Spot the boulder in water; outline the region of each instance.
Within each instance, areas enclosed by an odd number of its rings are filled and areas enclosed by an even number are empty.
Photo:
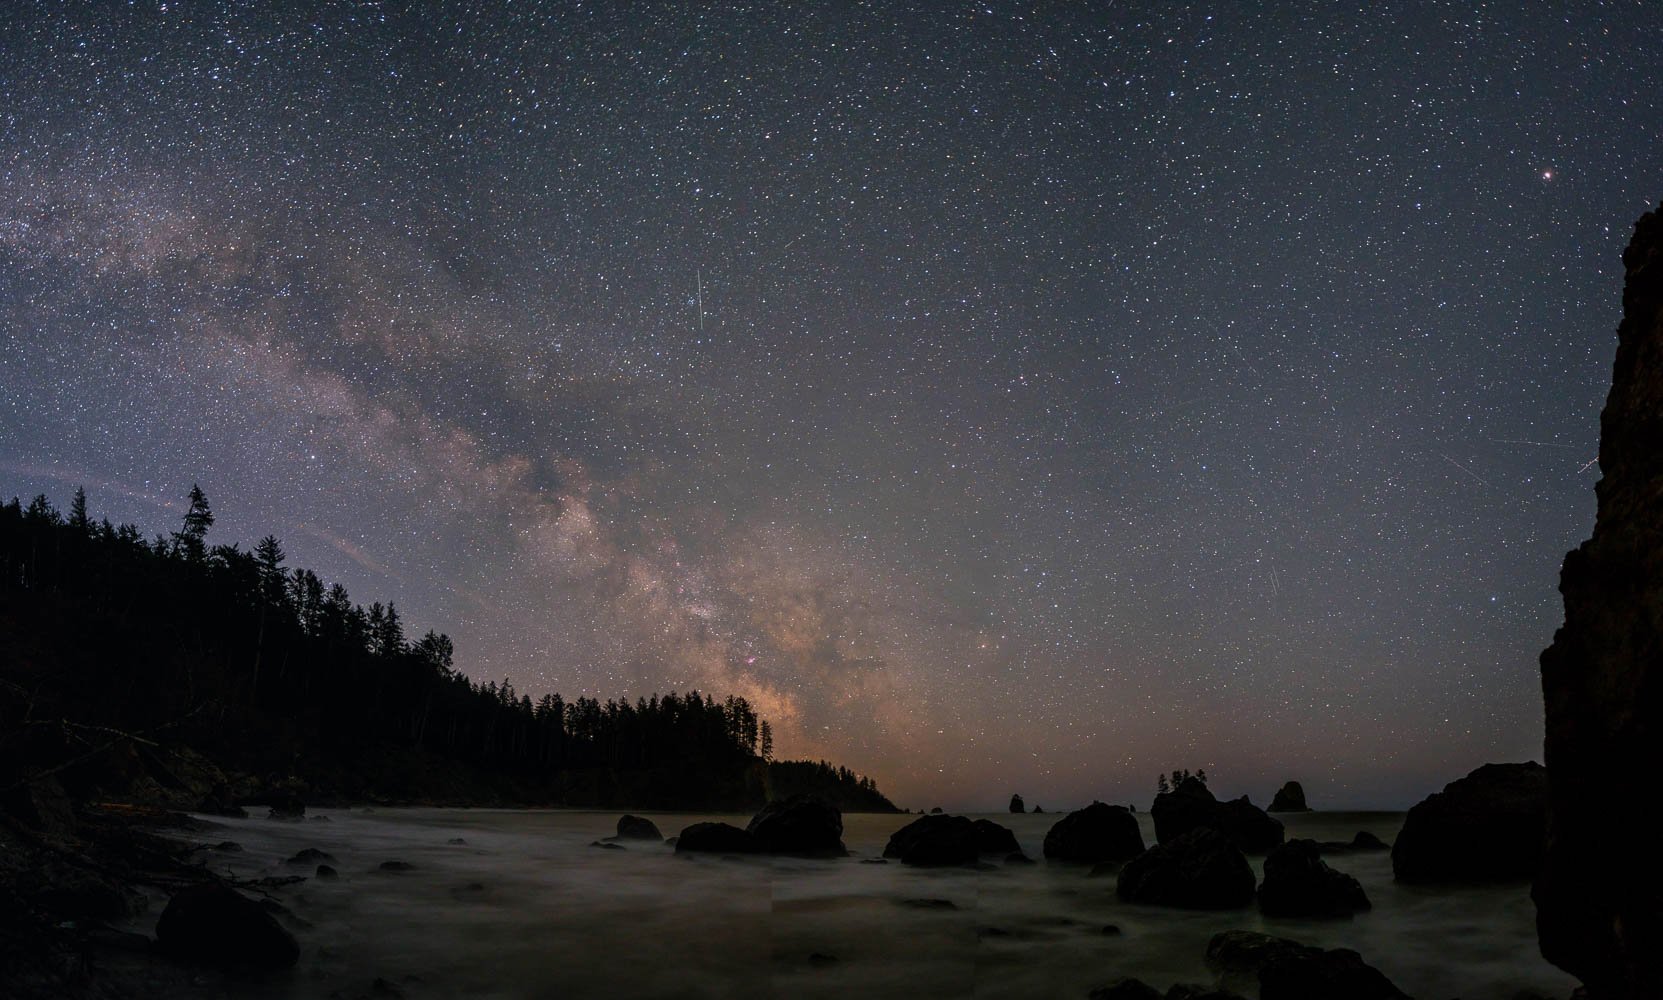
[[[1322,861],[1319,846],[1312,840],[1295,839],[1282,844],[1270,852],[1264,863],[1264,880],[1258,891],[1260,909],[1266,916],[1287,917],[1312,917],[1345,916],[1370,908],[1370,903],[1357,879],[1331,868]]]
[[[1408,1000],[1381,972],[1366,964],[1357,952],[1347,949],[1322,949],[1259,933],[1235,930],[1215,935],[1207,948],[1207,961],[1224,972],[1258,977],[1260,1000]]]
[[[1394,877],[1401,882],[1479,881],[1533,878],[1540,870],[1545,848],[1548,781],[1546,769],[1531,761],[1523,764],[1486,764],[1421,801],[1410,810],[1391,852]]]
[[[1389,846],[1375,835],[1368,831],[1358,831],[1349,845],[1350,849],[1360,851],[1371,851],[1388,850]]]
[[[225,967],[272,969],[293,966],[299,957],[298,943],[263,907],[220,883],[208,883],[179,890],[169,901],[160,916],[155,930],[159,949],[183,960]]]
[[[288,865],[315,865],[320,863],[337,864],[337,859],[328,853],[316,848],[306,848],[298,852],[287,860]]]
[[[1126,808],[1095,802],[1088,807],[1071,813],[1059,820],[1048,832],[1044,840],[1043,853],[1048,860],[1089,863],[1124,862],[1143,853],[1145,847],[1137,821]]]
[[[1219,827],[1245,853],[1264,853],[1281,844],[1284,840],[1285,832],[1282,823],[1250,803],[1248,796],[1244,795],[1237,799],[1226,801],[1218,804]]]
[[[1288,781],[1276,792],[1269,807],[1268,812],[1297,812],[1310,811],[1306,801],[1305,794],[1301,784],[1297,781]]]
[[[1021,814],[1026,811],[1023,799],[1019,794],[1013,794],[1010,801],[1009,808],[1009,812],[1013,814]]]
[[[1254,897],[1256,879],[1252,868],[1240,850],[1221,833],[1206,827],[1198,827],[1175,839],[1157,844],[1128,862],[1121,871],[1117,883],[1117,896],[1128,901],[1199,909],[1228,909],[1246,906]]]
[[[847,852],[841,839],[843,828],[841,812],[827,801],[812,795],[796,795],[788,798],[767,803],[752,819],[746,829],[762,852],[803,856],[845,856]]]
[[[884,857],[897,859],[908,865],[935,867],[963,865],[978,862],[980,853],[978,833],[973,822],[964,817],[941,814],[931,814],[920,817],[892,834],[883,852]]]
[[[978,819],[972,823],[976,839],[978,852],[982,854],[998,854],[1005,855],[1021,852],[1021,847],[1013,832],[1007,828],[990,820]]]
[[[1194,777],[1182,779],[1172,791],[1159,793],[1151,805],[1150,811],[1158,843],[1173,840],[1198,827],[1220,828],[1216,799],[1204,783]]]
[[[616,827],[616,837],[620,839],[639,839],[664,840],[662,834],[651,820],[629,814],[625,814],[618,819]]]
[[[675,852],[679,854],[695,852],[740,854],[757,853],[761,848],[749,832],[724,823],[705,822],[693,824],[683,829],[675,839]]]
[[[1153,987],[1136,978],[1122,978],[1105,985],[1092,989],[1088,995],[1089,1000],[1162,1000],[1162,994]]]

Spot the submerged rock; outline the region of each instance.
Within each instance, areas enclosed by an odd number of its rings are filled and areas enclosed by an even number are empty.
[[[326,880],[333,879],[338,877],[338,872],[335,868],[328,864],[319,864],[315,871],[315,877]]]
[[[1305,794],[1301,784],[1297,781],[1288,781],[1276,792],[1268,809],[1269,812],[1295,812],[1310,811],[1306,801]]]
[[[979,860],[980,852],[978,832],[974,823],[965,817],[940,814],[931,814],[920,817],[892,834],[883,852],[884,857],[897,859],[908,865],[939,867],[972,864]]]
[[[400,860],[389,860],[381,863],[378,870],[385,872],[401,873],[415,870],[416,865]]]
[[[1390,846],[1368,831],[1358,831],[1349,845],[1352,850],[1365,851],[1389,850]]]
[[[752,819],[746,829],[762,852],[806,856],[845,856],[847,852],[842,841],[843,824],[840,811],[824,799],[811,795],[796,795],[788,798],[767,803]]]
[[[676,839],[675,853],[715,853],[742,854],[757,853],[761,848],[749,832],[724,823],[704,822],[690,825],[682,830]]]
[[[1207,961],[1224,972],[1257,976],[1261,1000],[1408,1000],[1381,972],[1366,964],[1357,952],[1347,949],[1323,949],[1264,934],[1236,930],[1215,935],[1207,949]]]
[[[1013,814],[1021,814],[1026,811],[1023,799],[1019,794],[1013,794],[1010,801],[1009,808],[1009,812]]]
[[[287,860],[286,864],[295,865],[315,865],[320,863],[337,864],[337,859],[328,853],[316,848],[307,848],[298,852]]]
[[[663,840],[663,835],[651,820],[629,814],[625,814],[618,819],[616,826],[616,837],[622,839],[640,839]]]
[[[1122,978],[1105,985],[1093,988],[1088,995],[1089,1000],[1162,1000],[1162,994],[1153,987],[1136,978]]]
[[[1652,788],[1663,756],[1663,687],[1658,683],[1663,633],[1663,465],[1663,293],[1663,209],[1642,215],[1622,259],[1625,282],[1612,385],[1601,416],[1597,520],[1591,538],[1566,556],[1560,579],[1566,621],[1540,659],[1546,714],[1545,747],[1551,818],[1543,866],[1534,890],[1542,955],[1584,981],[1593,997],[1625,999],[1663,995],[1659,901],[1663,896],[1663,851],[1658,851]]]
[[[1542,766],[1533,762],[1520,764],[1487,764],[1411,807],[1391,852],[1394,877],[1403,882],[1472,881],[1532,878],[1540,870],[1545,846],[1548,775]]]
[[[300,955],[297,940],[261,906],[220,883],[208,883],[182,889],[171,898],[159,918],[156,929],[158,948],[179,959],[218,966],[272,969],[293,966]]]
[[[1173,840],[1157,844],[1127,863],[1120,873],[1117,885],[1117,896],[1130,901],[1197,909],[1227,909],[1245,906],[1254,898],[1256,879],[1252,868],[1240,850],[1218,831],[1201,826]]]
[[[1264,880],[1258,891],[1260,909],[1266,916],[1301,917],[1347,916],[1355,912],[1369,909],[1371,905],[1359,882],[1355,878],[1331,868],[1321,860],[1319,846],[1312,840],[1295,839],[1279,846],[1269,853],[1264,862]]]
[[[1070,813],[1055,823],[1046,835],[1043,846],[1044,856],[1049,860],[1089,863],[1121,863],[1143,853],[1145,846],[1137,821],[1125,807],[1095,802],[1086,808]]]
[[[610,850],[625,850],[624,846],[613,842],[597,840],[590,842],[589,846],[595,848]]]

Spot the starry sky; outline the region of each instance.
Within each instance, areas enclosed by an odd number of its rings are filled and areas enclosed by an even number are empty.
[[[1620,314],[1620,253],[1636,217],[1663,196],[1663,6],[1651,3],[1171,3],[481,4],[17,1],[0,8],[0,493],[57,498],[85,483],[93,515],[170,531],[194,481],[214,502],[213,543],[279,535],[291,560],[455,639],[464,671],[529,692],[610,697],[689,688],[748,697],[774,722],[781,755],[829,758],[871,775],[904,806],[996,807],[1014,790],[1047,808],[1150,797],[1157,771],[1204,766],[1217,792],[1263,800],[1283,779],[1300,778],[1316,806],[1403,806],[1485,761],[1540,757],[1539,653],[1560,621],[1558,563],[1592,528],[1598,425]]]

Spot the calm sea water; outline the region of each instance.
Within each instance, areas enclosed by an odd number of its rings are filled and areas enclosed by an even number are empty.
[[[617,812],[444,810],[325,811],[328,822],[222,821],[230,828],[209,836],[242,843],[244,853],[209,853],[211,867],[245,877],[312,872],[283,862],[301,848],[316,847],[336,856],[341,876],[274,890],[303,948],[298,968],[286,976],[249,985],[248,996],[313,997],[368,995],[379,977],[409,997],[983,997],[1084,997],[1091,987],[1121,976],[1137,976],[1164,990],[1174,982],[1214,982],[1202,958],[1210,936],[1231,927],[1259,930],[1318,945],[1352,947],[1415,997],[1511,1000],[1522,989],[1565,997],[1575,982],[1539,958],[1527,885],[1430,890],[1396,885],[1386,852],[1332,855],[1330,864],[1359,878],[1375,906],[1371,912],[1340,921],[1268,920],[1253,910],[1198,913],[1120,903],[1111,877],[1092,878],[1081,867],[1040,864],[991,870],[920,870],[860,862],[879,857],[889,834],[914,817],[847,815],[845,841],[855,855],[839,861],[675,856],[668,847],[632,842],[626,851],[587,846],[613,832]],[[1282,816],[1290,836],[1347,841],[1360,828],[1392,841],[1402,813],[1314,813]],[[1029,856],[1039,859],[1044,834],[1060,815],[998,815],[989,817],[1012,828]],[[691,823],[713,818],[743,826],[749,817],[647,813],[668,837]],[[416,870],[397,874],[375,871],[386,860],[408,861]],[[1154,838],[1144,813],[1145,842]]]

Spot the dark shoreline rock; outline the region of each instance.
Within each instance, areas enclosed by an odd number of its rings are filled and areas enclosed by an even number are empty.
[[[224,967],[258,969],[278,969],[294,965],[300,955],[297,941],[264,907],[220,883],[207,883],[182,889],[169,900],[156,924],[157,946],[160,951],[185,961]]]
[[[1379,971],[1363,961],[1358,953],[1349,949],[1325,949],[1255,932],[1232,930],[1213,936],[1205,954],[1209,964],[1225,973],[1257,977],[1260,1000],[1409,1000],[1404,993]]]
[[[725,823],[703,822],[685,827],[676,838],[674,849],[677,854],[692,853],[751,854],[760,852],[760,846],[748,832]]]
[[[1155,845],[1127,863],[1120,872],[1117,883],[1117,896],[1128,901],[1195,909],[1232,909],[1246,906],[1254,899],[1256,879],[1252,868],[1241,851],[1220,832],[1206,827],[1198,827],[1172,840]]]
[[[827,801],[815,795],[796,795],[785,799],[769,802],[753,817],[746,829],[761,851],[767,853],[814,857],[841,857],[848,853],[841,839],[843,830],[841,812]]]
[[[1285,831],[1281,823],[1252,804],[1246,795],[1220,803],[1201,780],[1191,777],[1183,779],[1175,789],[1157,795],[1150,809],[1158,842],[1168,842],[1198,828],[1208,828],[1224,833],[1243,852],[1263,853],[1283,842]]]
[[[1095,802],[1086,808],[1072,812],[1057,821],[1046,834],[1043,845],[1043,854],[1049,860],[1099,864],[1125,862],[1143,853],[1145,846],[1137,821],[1126,808]]]
[[[884,857],[898,860],[905,864],[923,867],[947,867],[977,863],[981,854],[975,824],[966,817],[927,813],[891,834],[883,852]]]
[[[1264,880],[1257,893],[1261,912],[1273,917],[1341,917],[1369,909],[1371,905],[1359,882],[1355,878],[1331,868],[1322,861],[1318,844],[1311,840],[1295,839],[1278,846],[1267,855],[1264,864]]]
[[[1542,765],[1531,762],[1519,764],[1486,764],[1411,807],[1391,851],[1394,878],[1405,883],[1484,881],[1533,878],[1541,869],[1545,847],[1548,776]]]
[[[1268,808],[1267,812],[1302,812],[1311,811],[1306,801],[1304,790],[1299,782],[1289,780],[1275,794]]]
[[[1625,281],[1611,387],[1601,415],[1597,517],[1591,538],[1565,557],[1560,579],[1566,619],[1540,660],[1545,709],[1545,759],[1549,780],[1550,823],[1543,866],[1533,891],[1542,955],[1583,981],[1595,997],[1629,1000],[1659,995],[1659,940],[1663,938],[1658,900],[1663,898],[1663,853],[1657,849],[1650,787],[1658,772],[1663,740],[1663,689],[1658,682],[1663,623],[1656,609],[1663,606],[1663,458],[1663,333],[1663,211],[1643,214],[1622,257]]]
[[[651,820],[630,814],[625,814],[617,820],[615,836],[620,839],[646,839],[662,841],[663,836],[659,829]]]

